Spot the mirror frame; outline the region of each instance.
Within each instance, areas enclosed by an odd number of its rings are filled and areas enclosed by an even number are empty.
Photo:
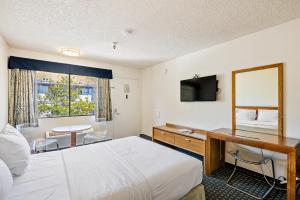
[[[236,71],[232,71],[232,130],[234,134],[236,130],[236,109],[238,108],[251,109],[265,109],[278,110],[278,136],[284,136],[283,121],[283,63],[276,63],[278,64],[274,64],[268,65],[255,67],[237,70]],[[255,71],[268,69],[272,69],[270,68],[277,68],[278,70],[278,107],[257,106],[236,106],[236,75],[240,73],[250,72]]]

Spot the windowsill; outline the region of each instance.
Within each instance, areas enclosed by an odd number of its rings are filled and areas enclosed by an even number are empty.
[[[82,117],[86,117],[95,116],[95,114],[90,114],[92,115],[81,115],[67,116],[63,116],[49,117],[43,117],[37,118],[40,120],[46,119],[50,119],[65,118],[71,118]]]

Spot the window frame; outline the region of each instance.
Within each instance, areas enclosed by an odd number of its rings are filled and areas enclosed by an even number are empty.
[[[69,73],[64,75],[68,75],[68,95],[69,99],[68,103],[69,107],[68,111],[68,115],[55,116],[51,116],[41,117],[39,113],[38,106],[38,102],[37,100],[36,102],[36,107],[38,115],[38,119],[46,119],[59,118],[76,117],[82,117],[95,116],[96,103],[94,100],[95,105],[94,112],[93,114],[79,115],[71,115],[71,75],[73,75]],[[38,97],[38,93],[37,80],[36,82],[36,91]],[[78,76],[82,76],[84,77],[83,75],[76,75]],[[50,73],[55,73],[53,72],[47,72]],[[84,76],[86,77],[90,77],[88,76]],[[36,96],[36,101],[37,99],[37,97]],[[93,77],[96,78],[98,77]],[[63,72],[62,74],[64,74]]]

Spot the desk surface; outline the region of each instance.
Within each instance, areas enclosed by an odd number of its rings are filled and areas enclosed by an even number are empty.
[[[284,137],[273,135],[254,132],[236,130],[234,134],[231,129],[227,129],[223,128],[222,129],[218,129],[206,132],[209,137],[221,140],[237,143],[247,145],[278,152],[284,153],[288,153],[295,150],[296,146],[300,144],[300,140],[298,139]]]
[[[232,129],[224,128],[208,131],[182,126],[167,123],[165,126],[158,126],[153,128],[168,131],[179,134],[183,134],[178,130],[183,128],[185,129],[189,129],[194,133],[190,134],[185,134],[187,136],[196,138],[201,139],[208,137],[220,140],[237,143],[255,147],[283,153],[288,153],[295,150],[300,143],[300,139],[291,138],[278,136],[274,135],[247,131],[237,130],[233,133]]]
[[[183,135],[197,139],[206,140],[206,132],[200,132],[202,133],[195,131],[197,129],[183,128],[178,127],[162,126],[158,126],[153,128],[157,129],[170,132],[180,135]],[[180,129],[187,129],[192,131],[191,133],[181,132]]]

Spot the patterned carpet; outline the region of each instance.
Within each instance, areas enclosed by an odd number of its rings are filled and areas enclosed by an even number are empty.
[[[238,191],[233,189],[226,185],[226,182],[233,170],[233,165],[226,164],[224,168],[219,169],[210,177],[204,176],[203,183],[205,187],[206,197],[207,200],[252,200],[255,199]],[[257,195],[262,196],[268,188],[268,186],[264,180],[262,175],[256,173],[245,169],[239,168],[232,182],[233,185],[238,187],[251,193]],[[286,199],[286,195],[285,191],[276,190],[274,189],[268,197],[267,200],[282,200]]]

